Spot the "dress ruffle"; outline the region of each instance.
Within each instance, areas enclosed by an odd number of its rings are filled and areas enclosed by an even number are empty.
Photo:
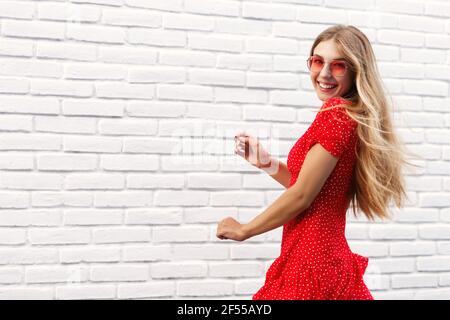
[[[276,259],[267,272],[266,282],[252,298],[254,300],[342,300],[368,299],[372,300],[373,298],[364,282],[363,277],[368,264],[368,258],[352,252],[350,252],[352,259],[334,259],[325,263],[316,263],[307,259],[295,259],[288,261],[281,261],[282,257]],[[292,270],[287,273],[286,270]]]

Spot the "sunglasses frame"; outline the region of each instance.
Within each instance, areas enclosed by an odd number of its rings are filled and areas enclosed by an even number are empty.
[[[350,68],[348,63],[346,61],[342,60],[333,60],[330,62],[331,66],[330,70],[332,75],[335,77],[341,77],[345,76]],[[335,62],[343,63],[345,67],[345,71],[344,72],[342,75],[337,75],[333,74],[333,63],[337,63]],[[311,71],[310,60],[314,57],[321,59],[325,64],[327,61],[321,57],[314,55],[312,56],[311,56],[306,60],[308,69],[309,70]],[[321,72],[324,66],[324,64],[321,69],[318,71],[313,71],[316,72]]]

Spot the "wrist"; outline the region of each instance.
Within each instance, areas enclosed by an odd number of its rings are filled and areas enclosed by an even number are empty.
[[[260,166],[260,169],[271,175],[275,174],[278,170],[279,163],[277,159],[271,158],[270,158],[269,162],[266,164]]]
[[[252,237],[253,236],[250,228],[248,222],[247,224],[243,224],[242,227],[242,232],[244,236],[245,240]]]

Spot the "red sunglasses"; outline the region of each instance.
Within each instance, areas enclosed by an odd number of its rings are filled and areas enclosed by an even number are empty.
[[[348,68],[348,64],[344,61],[337,60],[333,60],[330,64],[330,68],[332,76],[339,77],[344,76]],[[324,60],[322,57],[318,56],[312,56],[307,59],[307,65],[309,70],[313,72],[320,72],[322,69],[324,65]]]

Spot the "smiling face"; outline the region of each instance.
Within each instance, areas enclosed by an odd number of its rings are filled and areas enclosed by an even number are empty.
[[[353,82],[353,76],[351,70],[348,69],[343,76],[333,76],[330,69],[332,60],[344,59],[342,55],[340,54],[334,40],[327,40],[321,42],[314,48],[313,55],[320,55],[324,60],[323,67],[320,72],[316,72],[310,71],[310,76],[317,95],[320,100],[325,101],[330,98],[339,96],[342,97],[352,88]],[[335,87],[328,89],[320,88],[319,83],[330,85],[334,85]]]

